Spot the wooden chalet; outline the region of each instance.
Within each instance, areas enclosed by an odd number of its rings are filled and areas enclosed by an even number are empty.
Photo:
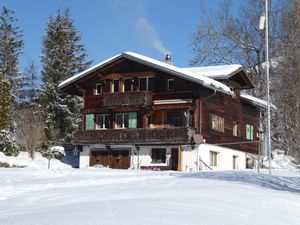
[[[258,152],[259,144],[259,119],[260,110],[266,108],[266,102],[240,92],[254,87],[241,65],[230,65],[207,67],[179,68],[173,65],[169,54],[164,63],[132,52],[125,52],[92,67],[62,82],[59,87],[64,92],[74,95],[82,96],[83,100],[82,129],[75,134],[75,142],[83,147],[80,156],[80,167],[92,166],[98,164],[112,168],[159,169],[168,169],[186,171],[194,171],[206,168],[223,168],[228,169],[245,168],[247,164],[247,158],[255,156]]]

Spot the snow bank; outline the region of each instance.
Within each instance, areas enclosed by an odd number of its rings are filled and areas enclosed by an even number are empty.
[[[43,157],[38,151],[35,156],[35,160],[32,160],[29,156],[27,152],[20,152],[18,156],[15,157],[11,156],[7,156],[0,152],[0,162],[4,163],[8,163],[10,166],[23,167],[38,169],[47,169],[48,167],[48,159]],[[63,163],[58,160],[54,159],[51,159],[50,166],[51,169],[55,169],[72,168],[68,165]]]
[[[271,165],[273,169],[285,169],[293,171],[296,171],[300,169],[299,166],[294,158],[290,156],[285,154],[284,151],[276,149],[272,151],[272,156],[273,158],[271,162]],[[269,159],[265,158],[263,164],[264,162],[264,165],[268,166],[268,160]]]

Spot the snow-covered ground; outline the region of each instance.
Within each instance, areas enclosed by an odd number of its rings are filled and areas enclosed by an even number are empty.
[[[71,225],[123,224],[129,225],[152,224],[170,224],[225,225],[233,225],[237,224],[250,225],[256,224],[289,225],[300,225],[300,172],[279,171],[281,175],[258,174],[254,171],[219,171],[182,174],[184,173],[123,170],[115,170],[99,168],[77,169],[60,169],[46,170],[11,168],[9,169],[0,169],[0,224],[21,225]]]
[[[40,169],[47,169],[48,167],[48,159],[44,157],[38,152],[35,153],[35,160],[32,160],[29,156],[27,152],[23,152],[21,151],[18,156],[15,157],[11,156],[7,156],[2,152],[0,152],[0,162],[9,164],[12,167],[22,167]],[[54,169],[63,168],[70,168],[72,167],[60,161],[55,159],[51,159],[50,162],[50,168]]]

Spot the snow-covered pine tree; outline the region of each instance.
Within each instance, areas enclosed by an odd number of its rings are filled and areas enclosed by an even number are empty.
[[[39,94],[38,81],[37,69],[35,64],[32,60],[25,69],[22,76],[21,91],[20,98],[23,107],[32,106],[36,106],[39,102]]]
[[[11,10],[3,6],[0,15],[0,73],[3,77],[9,81],[11,92],[11,98],[10,96],[11,103],[11,115],[12,121],[9,128],[13,128],[13,121],[15,113],[18,107],[19,102],[20,88],[20,82],[21,78],[18,67],[19,63],[19,57],[22,52],[23,45],[22,32],[19,27],[15,25],[17,21],[14,11]]]
[[[78,97],[65,94],[61,92],[58,88],[59,83],[64,80],[87,68],[91,62],[86,61],[87,53],[86,49],[80,42],[81,39],[73,20],[71,19],[69,9],[62,12],[58,11],[55,17],[50,16],[46,29],[46,34],[43,40],[43,45],[41,59],[43,67],[42,72],[43,91],[42,92],[42,104],[45,110],[46,122],[46,135],[48,140],[57,140],[59,139],[67,142],[72,140],[72,134],[79,128],[81,120],[80,116],[81,104],[81,99]]]
[[[0,115],[1,124],[0,135],[0,151],[2,151],[8,155],[14,155],[18,153],[18,147],[15,143],[14,139],[15,127],[15,117],[16,113],[19,103],[19,95],[20,75],[18,66],[19,62],[19,57],[22,52],[23,43],[22,36],[22,32],[19,27],[15,25],[17,21],[14,11],[11,10],[3,6],[0,10],[0,80],[0,86],[1,90],[0,103]]]

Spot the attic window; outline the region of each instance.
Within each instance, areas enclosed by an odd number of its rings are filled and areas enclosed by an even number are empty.
[[[174,86],[175,80],[173,79],[168,79],[168,91],[174,91]]]
[[[97,83],[96,86],[95,91],[95,95],[99,95],[102,94],[102,84],[101,83]]]

